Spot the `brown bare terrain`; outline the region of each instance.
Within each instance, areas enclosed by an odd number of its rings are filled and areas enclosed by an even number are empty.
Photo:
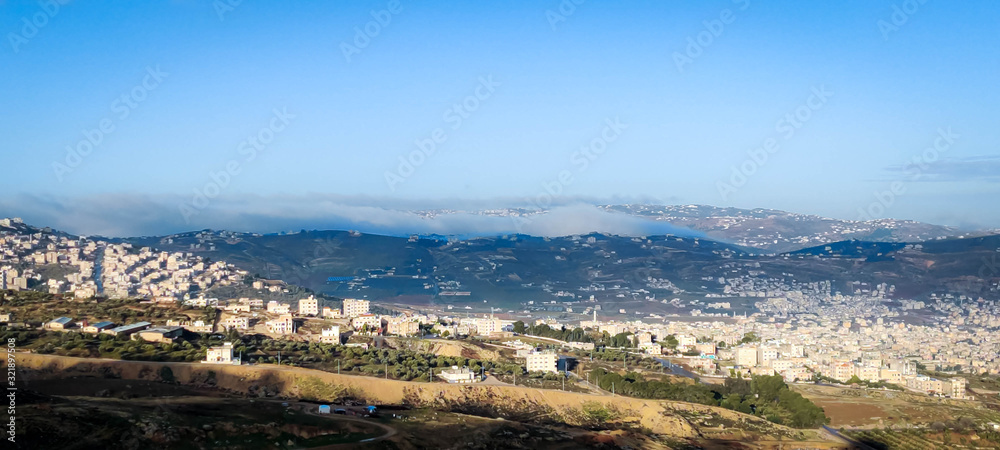
[[[188,386],[208,386],[235,394],[256,397],[276,397],[324,402],[350,398],[377,405],[400,405],[469,414],[484,417],[504,418],[523,423],[574,426],[589,428],[606,427],[643,430],[647,433],[683,440],[719,439],[723,441],[771,441],[785,443],[811,441],[818,446],[830,445],[813,432],[789,429],[754,417],[715,407],[680,402],[658,401],[506,386],[454,385],[439,383],[418,383],[336,374],[301,368],[269,365],[241,366],[212,365],[192,363],[167,363],[89,359],[17,353],[17,365],[26,386],[46,380],[82,377],[117,378],[128,380],[164,381],[164,368],[169,368],[169,377],[173,382]]]
[[[823,408],[826,414],[831,420],[831,427],[865,428],[872,427],[906,427],[960,419],[966,417],[988,422],[1000,421],[1000,412],[989,408],[985,403],[977,401],[942,399],[909,392],[846,388],[827,386],[805,385],[793,385],[794,389]]]

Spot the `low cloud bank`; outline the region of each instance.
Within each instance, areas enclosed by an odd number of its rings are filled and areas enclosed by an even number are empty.
[[[325,195],[289,196],[236,196],[214,199],[209,205],[186,217],[178,207],[186,200],[178,196],[122,195],[103,195],[78,198],[21,195],[0,201],[0,217],[18,217],[35,226],[47,226],[74,234],[119,237],[162,235],[209,228],[213,229],[265,233],[299,230],[357,230],[362,232],[387,235],[434,234],[468,237],[518,233],[550,237],[599,232],[630,236],[671,234],[687,236],[704,236],[700,232],[631,215],[608,212],[580,199],[567,200],[545,212],[515,216],[484,215],[466,211],[519,206],[505,201],[450,200],[418,201]]]

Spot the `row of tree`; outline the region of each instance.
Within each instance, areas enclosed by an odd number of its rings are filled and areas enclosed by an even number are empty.
[[[765,418],[773,422],[799,428],[814,428],[825,424],[829,421],[821,408],[798,393],[791,390],[780,376],[755,376],[749,380],[728,378],[722,386],[710,386],[699,383],[647,380],[640,374],[631,371],[623,375],[616,372],[610,372],[602,368],[596,368],[590,372],[591,380],[595,382],[603,389],[623,395],[642,398],[676,400],[717,406]]]

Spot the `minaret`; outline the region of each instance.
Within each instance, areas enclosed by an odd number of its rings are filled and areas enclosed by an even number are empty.
[[[593,314],[593,320],[595,327],[597,323],[597,316],[596,309],[594,309]]]

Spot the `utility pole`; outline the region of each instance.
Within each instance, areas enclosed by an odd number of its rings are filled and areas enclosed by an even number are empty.
[[[278,353],[278,357],[277,364],[280,365],[281,363],[281,354],[280,349]]]
[[[338,368],[337,372],[339,376],[341,372],[341,360],[338,359]]]
[[[565,386],[566,374],[564,370],[564,376],[562,382],[562,390],[565,391]]]
[[[612,383],[612,393],[614,397],[615,394],[615,386],[613,382]]]
[[[386,363],[385,366],[385,379],[388,379],[388,363]]]
[[[429,368],[430,372],[430,376],[429,380],[432,384],[433,380],[433,368]]]

